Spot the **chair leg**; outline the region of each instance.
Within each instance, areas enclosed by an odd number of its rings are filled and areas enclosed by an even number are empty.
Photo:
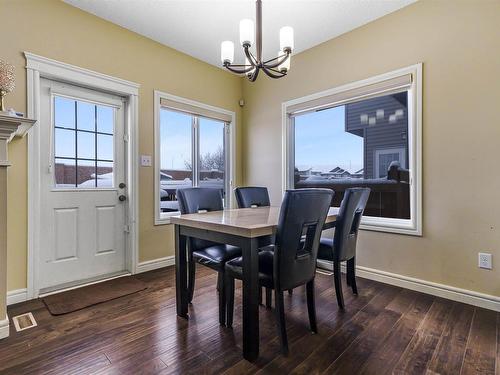
[[[288,292],[289,295],[293,295],[293,289],[289,289]]]
[[[195,283],[195,279],[196,263],[191,253],[188,257],[188,299],[189,303],[191,303],[193,299]]]
[[[221,283],[218,295],[219,305],[219,321],[220,325],[224,326],[226,323],[226,290],[225,286],[223,282],[221,282]],[[224,275],[221,271],[218,274],[218,280],[224,280]]]
[[[275,290],[275,299],[276,315],[278,327],[281,343],[281,350],[284,355],[288,355],[288,342],[287,338],[285,318],[284,309],[284,300],[283,291]]]
[[[222,285],[224,281],[223,277],[221,273],[218,273],[217,282],[217,291],[219,292],[221,289]]]
[[[272,306],[272,289],[270,288],[266,288],[266,306],[267,308],[271,308]]]
[[[231,328],[233,323],[234,303],[234,294],[235,282],[234,278],[233,278],[228,275],[225,276],[225,281],[224,285],[225,289],[226,301],[227,305],[226,306],[226,326],[230,328]]]
[[[314,279],[312,280],[306,284],[306,289],[307,303],[309,319],[310,324],[310,328],[313,333],[317,333],[316,313],[315,302],[315,301]]]
[[[358,294],[355,276],[355,256],[347,261],[347,271],[349,275],[350,285],[354,294],[356,295]]]
[[[346,262],[346,282],[347,286],[351,286],[351,275],[349,271],[349,262]]]
[[[340,267],[340,262],[338,261],[334,261],[334,281],[336,294],[338,305],[340,309],[344,309],[344,302],[343,298],[342,285]]]

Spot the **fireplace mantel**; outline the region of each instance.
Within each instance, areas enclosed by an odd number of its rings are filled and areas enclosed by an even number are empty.
[[[10,166],[8,158],[8,154],[7,147],[8,143],[15,137],[24,137],[24,136],[28,130],[36,121],[31,119],[0,114],[0,166]]]

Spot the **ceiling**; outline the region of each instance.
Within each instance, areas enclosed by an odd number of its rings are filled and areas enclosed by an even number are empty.
[[[239,21],[244,18],[252,18],[255,22],[255,1],[251,0],[63,0],[69,4],[201,60],[220,67],[220,43],[225,40],[232,40],[235,44],[235,62],[244,63],[242,48],[238,48],[239,42]],[[303,51],[411,4],[417,0],[263,0],[263,58],[274,58],[279,48],[279,29],[283,26],[293,26],[295,35],[295,53]]]

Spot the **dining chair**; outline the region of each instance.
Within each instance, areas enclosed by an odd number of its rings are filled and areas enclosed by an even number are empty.
[[[350,188],[345,191],[343,199],[337,216],[333,238],[321,237],[318,254],[318,260],[324,260],[333,262],[333,272],[335,288],[338,305],[343,310],[345,306],[344,303],[341,278],[340,266],[341,262],[346,261],[346,277],[347,285],[351,287],[354,294],[357,294],[357,288],[355,276],[355,267],[356,247],[360,223],[370,192],[370,188]]]
[[[236,200],[239,208],[244,208],[259,207],[270,206],[270,201],[267,187],[237,187],[235,191]]]
[[[332,189],[298,189],[286,191],[281,206],[275,242],[272,251],[262,251],[258,253],[259,271],[259,285],[275,290],[275,310],[283,354],[288,354],[288,344],[285,321],[283,292],[305,284],[310,327],[312,332],[317,333],[316,315],[314,297],[314,283],[317,255],[321,233],[326,219],[333,195]],[[235,279],[242,279],[243,275],[242,262],[242,256],[225,263],[225,285],[227,296],[227,314],[226,325],[231,328],[233,320],[234,298],[234,289]],[[305,233],[305,240],[301,241],[303,233]]]
[[[194,292],[195,280],[196,263],[206,266],[218,272],[218,280],[217,284],[219,304],[219,321],[221,325],[225,324],[226,309],[224,281],[225,264],[227,261],[241,256],[241,249],[231,245],[217,243],[210,241],[189,237],[188,242],[188,299],[191,304]],[[177,190],[177,197],[181,214],[187,214],[223,210],[223,203],[221,190],[214,188],[198,188],[186,188]]]

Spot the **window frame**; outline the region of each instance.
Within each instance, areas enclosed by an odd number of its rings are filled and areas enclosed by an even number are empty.
[[[225,197],[225,209],[234,207],[233,186],[234,188],[235,164],[236,116],[235,112],[209,105],[156,90],[154,90],[154,131],[155,153],[154,163],[155,183],[154,189],[155,199],[155,204],[154,215],[155,225],[161,225],[170,224],[170,217],[180,215],[179,211],[165,213],[160,210],[160,195],[161,149],[160,118],[161,108],[167,108],[173,111],[177,109],[161,105],[161,99],[172,101],[184,106],[190,106],[200,110],[196,112],[204,112],[209,111],[216,114],[220,114],[223,117],[231,117],[231,122],[220,120],[218,121],[225,122],[224,142],[225,154],[225,188],[226,192]],[[193,169],[193,186],[196,186],[199,178],[195,158],[199,157],[199,145],[197,133],[198,133],[198,119],[201,117],[207,117],[196,113],[192,113],[193,119],[195,123],[192,143],[193,147],[192,151],[193,155],[192,159]]]
[[[282,193],[293,186],[294,154],[294,117],[289,115],[290,109],[302,105],[307,106],[307,103],[330,96],[382,83],[388,80],[400,78],[408,74],[412,74],[412,80],[408,91],[408,163],[410,171],[410,219],[385,218],[381,217],[363,216],[360,229],[418,236],[422,236],[422,107],[422,63],[417,64],[365,79],[340,86],[314,94],[291,100],[282,103]],[[364,98],[354,96],[349,99],[331,103],[331,106],[341,105],[359,98]],[[380,95],[388,93],[380,91]]]

